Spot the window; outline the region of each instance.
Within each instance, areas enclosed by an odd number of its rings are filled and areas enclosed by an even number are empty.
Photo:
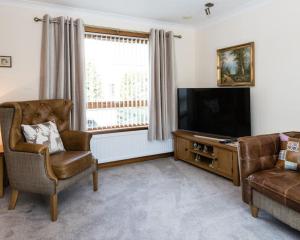
[[[98,130],[120,128],[139,127],[148,126],[149,64],[149,52],[148,39],[142,38],[91,33],[85,33],[86,86],[88,99],[87,110],[87,124],[89,130]]]

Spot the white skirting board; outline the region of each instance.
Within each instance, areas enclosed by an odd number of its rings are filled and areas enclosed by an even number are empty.
[[[91,142],[91,150],[94,156],[98,159],[98,163],[102,163],[128,159],[132,158],[165,153],[173,151],[173,140],[161,141],[156,141],[150,142],[147,138],[147,130],[142,130],[140,131],[123,132],[117,133],[103,134],[93,135]]]

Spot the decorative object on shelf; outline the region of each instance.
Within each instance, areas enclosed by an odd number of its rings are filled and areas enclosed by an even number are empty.
[[[218,82],[218,86],[255,86],[254,65],[254,41],[249,43],[243,44],[226,48],[220,49],[217,50],[217,68]]]
[[[194,150],[198,150],[198,145],[195,141],[193,144],[193,146]]]
[[[195,156],[195,160],[196,162],[200,162],[201,160],[201,155],[197,154]]]
[[[203,151],[205,153],[209,152],[208,151],[208,147],[205,145],[204,144]]]
[[[0,67],[4,67],[11,68],[12,66],[12,60],[11,56],[0,56]]]

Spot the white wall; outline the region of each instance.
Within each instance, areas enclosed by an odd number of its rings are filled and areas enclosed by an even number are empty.
[[[41,36],[42,32],[42,24],[32,21],[35,16],[41,17],[47,13],[53,16],[59,16],[61,15],[82,18],[85,24],[106,27],[125,29],[139,31],[148,31],[152,28],[161,28],[174,31],[175,34],[181,34],[184,39],[175,39],[175,47],[176,63],[178,67],[176,73],[178,86],[188,86],[195,82],[195,29],[187,26],[138,18],[134,18],[123,16],[98,12],[64,7],[59,7],[54,5],[38,4],[31,2],[22,3],[21,1],[9,0],[0,2],[0,55],[12,56],[13,68],[0,68],[0,102],[35,99],[38,99],[40,64]],[[132,132],[116,134],[109,134],[93,137],[92,142],[93,151],[100,162],[104,162],[123,159],[130,157],[136,157],[155,154],[172,151],[172,142],[168,141],[162,142],[147,142],[147,131],[140,131],[138,132]],[[114,146],[110,152],[103,146]]]
[[[255,61],[256,73],[256,86],[251,89],[252,126],[253,134],[267,133],[300,129],[300,109],[297,104],[300,100],[300,73],[298,69],[300,65],[300,1],[292,0],[270,0],[262,4],[225,19],[219,19],[204,26],[200,26],[196,29],[188,26],[109,14],[50,5],[30,3],[23,3],[13,0],[8,1],[0,1],[0,55],[8,55],[13,57],[13,68],[0,68],[0,102],[7,101],[38,99],[40,60],[41,36],[41,23],[33,23],[33,17],[37,16],[41,17],[46,13],[56,16],[62,15],[82,18],[86,24],[100,26],[142,31],[149,31],[151,27],[172,30],[177,34],[183,35],[183,39],[176,39],[175,44],[177,71],[177,87],[216,87],[216,50],[228,46],[254,41],[256,46],[256,57]],[[121,136],[118,144],[122,145],[125,141],[132,141],[138,143],[141,139],[139,134],[129,133]],[[121,147],[119,152],[104,156],[107,161],[122,159],[122,157],[131,154]],[[93,144],[106,144],[110,136],[106,138],[95,138]],[[142,151],[141,147],[135,156],[140,156],[144,153],[149,154],[146,145]],[[167,149],[169,143],[165,142],[161,149]],[[156,142],[150,148],[157,152]],[[146,133],[143,131],[143,141],[146,141]],[[110,138],[115,140],[114,135]]]
[[[161,28],[174,31],[174,33],[183,35],[183,39],[175,39],[176,63],[178,67],[177,72],[178,85],[181,86],[195,81],[195,56],[194,52],[195,46],[195,30],[187,26],[144,19],[134,18],[91,11],[43,4],[25,3],[21,1],[10,0],[8,1],[0,1],[0,55],[5,55],[12,56],[13,66],[11,69],[7,68],[0,68],[0,78],[1,82],[0,97],[0,102],[7,101],[38,99],[40,63],[41,37],[42,24],[32,21],[35,16],[41,17],[47,13],[53,16],[58,16],[62,15],[82,18],[86,24],[91,25],[117,28],[140,31],[148,31],[152,28]]]
[[[300,1],[292,0],[274,0],[262,5],[226,19],[219,20],[206,26],[199,27],[196,40],[197,44],[196,58],[196,79],[200,79],[195,85],[199,87],[215,87],[217,82],[216,69],[216,49],[227,47],[234,45],[254,41],[255,47],[256,86],[251,89],[252,133],[255,134],[277,132],[291,130],[300,130],[300,109],[299,105],[300,99],[300,21]]]

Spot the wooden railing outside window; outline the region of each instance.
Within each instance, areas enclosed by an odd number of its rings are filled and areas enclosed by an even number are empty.
[[[113,36],[105,34],[86,33],[86,86],[88,98],[87,109],[87,122],[89,130],[102,130],[147,127],[148,121],[149,59],[148,39],[142,38],[119,36]]]
[[[102,125],[100,125],[95,121],[88,120],[89,130],[103,130],[116,129],[129,128],[127,129],[146,128],[148,125],[148,104],[147,100],[139,100],[137,101],[118,101],[92,102],[88,102],[87,109],[88,107],[88,111],[98,113],[99,118],[101,118]]]

